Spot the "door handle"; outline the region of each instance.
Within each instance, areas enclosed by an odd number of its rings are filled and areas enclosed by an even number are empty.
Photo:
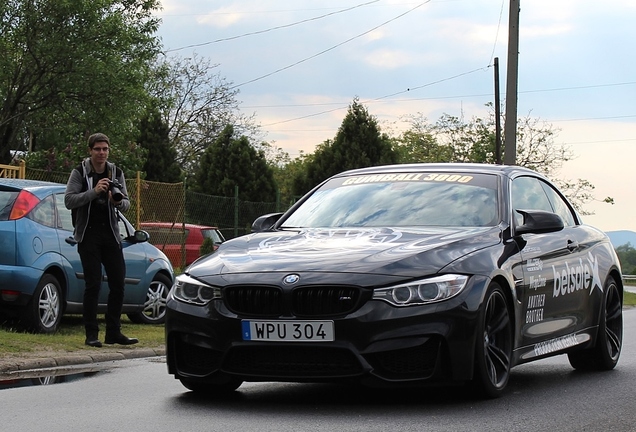
[[[572,252],[579,248],[579,244],[577,241],[569,240],[567,242],[567,249],[571,252]]]

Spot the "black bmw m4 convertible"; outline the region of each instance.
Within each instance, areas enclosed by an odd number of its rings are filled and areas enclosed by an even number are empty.
[[[217,251],[194,262],[176,281],[168,298],[165,329],[168,371],[190,390],[213,395],[236,390],[244,381],[353,382],[373,386],[408,386],[447,383],[465,384],[488,398],[504,393],[513,366],[549,356],[564,354],[575,369],[608,370],[616,366],[621,352],[623,287],[620,266],[612,245],[604,232],[584,224],[571,203],[547,178],[533,171],[515,166],[468,164],[408,164],[357,169],[335,175],[313,189],[283,214],[267,214],[255,220],[250,234],[227,241]]]

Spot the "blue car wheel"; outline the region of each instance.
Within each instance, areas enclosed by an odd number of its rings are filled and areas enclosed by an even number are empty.
[[[22,321],[28,330],[38,333],[52,333],[56,332],[61,320],[63,299],[61,293],[60,283],[53,275],[45,274],[40,280],[32,297],[25,309]]]

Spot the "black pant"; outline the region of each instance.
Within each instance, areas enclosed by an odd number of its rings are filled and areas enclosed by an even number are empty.
[[[105,270],[108,281],[109,292],[107,308],[105,316],[106,322],[106,334],[119,334],[121,326],[120,319],[123,305],[126,267],[121,246],[116,240],[110,226],[106,224],[88,225],[81,243],[77,246],[84,272],[85,288],[83,303],[83,318],[87,336],[97,337],[99,330],[97,319],[98,300],[102,279],[102,265]]]

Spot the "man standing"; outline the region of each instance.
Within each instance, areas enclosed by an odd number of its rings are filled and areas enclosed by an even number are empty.
[[[105,343],[128,345],[138,343],[137,338],[129,338],[122,334],[120,320],[123,304],[126,268],[122,250],[120,234],[115,208],[125,212],[130,206],[123,172],[108,160],[110,145],[109,137],[101,133],[96,133],[87,138],[90,156],[71,172],[65,192],[65,206],[73,211],[74,237],[78,244],[78,249],[84,273],[85,287],[83,302],[83,316],[86,334],[85,344],[92,347],[101,347],[97,318],[98,300],[102,279],[102,264],[107,275],[109,290],[107,309],[105,316],[106,324]],[[112,185],[120,190],[121,194],[113,194]]]

